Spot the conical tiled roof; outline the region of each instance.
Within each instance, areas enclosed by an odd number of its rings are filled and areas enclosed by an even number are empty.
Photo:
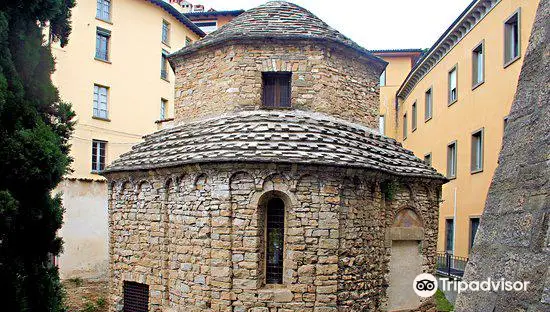
[[[131,151],[122,155],[107,168],[106,172],[142,170],[179,166],[188,164],[232,162],[252,163],[263,162],[339,166],[372,169],[400,176],[413,176],[444,180],[446,179],[394,140],[377,134],[372,129],[322,114],[302,111],[267,111],[263,110],[235,113],[187,123],[146,136],[144,142],[133,147]]]
[[[328,25],[309,11],[295,4],[284,1],[270,1],[265,4],[247,11],[234,19],[217,30],[191,45],[185,47],[171,56],[172,58],[192,53],[204,47],[232,40],[247,40],[256,39],[260,40],[271,39],[278,39],[324,41],[340,44],[357,51],[366,56],[381,64],[386,64],[386,62],[371,54],[370,52]]]

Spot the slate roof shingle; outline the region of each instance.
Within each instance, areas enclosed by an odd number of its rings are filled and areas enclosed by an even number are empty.
[[[284,1],[270,1],[258,7],[246,11],[235,18],[215,31],[209,34],[201,40],[197,41],[191,45],[185,47],[171,55],[171,59],[192,53],[199,50],[204,47],[231,40],[256,39],[300,39],[314,41],[327,41],[334,42],[355,50],[371,59],[376,63],[379,63],[381,67],[386,65],[387,63],[328,25],[316,16],[307,10],[295,4]]]
[[[261,162],[343,166],[377,170],[401,176],[414,176],[445,180],[443,176],[405,149],[396,140],[379,135],[373,129],[322,114],[295,110],[261,110],[234,113],[186,123],[145,136],[145,141],[134,146],[132,150],[122,155],[107,168],[104,172],[143,170],[178,166],[187,164],[231,162]]]

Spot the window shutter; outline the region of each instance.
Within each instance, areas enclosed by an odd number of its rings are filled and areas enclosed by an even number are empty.
[[[270,78],[266,78],[264,81],[264,105],[268,107],[274,107],[275,105],[275,86],[274,79]]]
[[[278,82],[279,80],[280,90],[280,106],[283,107],[290,107],[290,86],[290,79],[287,77],[279,77]]]

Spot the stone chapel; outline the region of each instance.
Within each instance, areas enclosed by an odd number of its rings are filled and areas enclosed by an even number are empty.
[[[233,311],[237,312],[298,311],[332,312],[339,311],[427,311],[431,305],[414,294],[411,281],[421,272],[434,272],[435,262],[440,188],[446,179],[392,139],[378,134],[378,78],[386,64],[303,8],[285,1],[272,1],[244,13],[207,37],[169,56],[176,75],[175,126],[146,136],[144,141],[112,163],[104,173],[109,182],[110,272],[110,311]]]

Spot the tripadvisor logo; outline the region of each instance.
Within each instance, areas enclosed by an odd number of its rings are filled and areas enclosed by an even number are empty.
[[[440,281],[442,291],[454,291],[460,293],[466,291],[491,291],[495,292],[500,291],[527,291],[527,288],[530,283],[529,281],[508,281],[503,278],[496,280],[489,278],[484,281],[468,281],[470,282],[462,281],[450,280],[447,278],[441,278]],[[424,273],[416,277],[413,282],[413,289],[418,296],[426,298],[434,295],[438,288],[438,282],[437,278],[430,274]]]
[[[430,274],[424,273],[419,275],[414,279],[413,284],[413,288],[416,294],[421,297],[429,297],[433,296],[436,292],[438,287],[438,283],[436,278]]]

